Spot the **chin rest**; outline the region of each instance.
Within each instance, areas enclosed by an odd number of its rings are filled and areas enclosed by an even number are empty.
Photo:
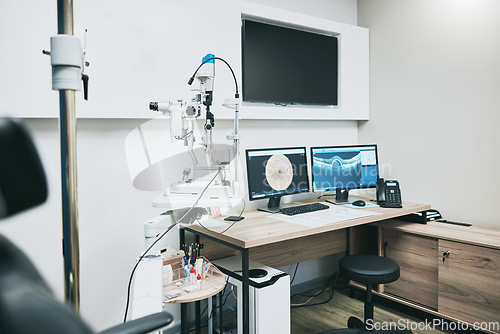
[[[0,234],[0,333],[18,334],[33,333],[65,333],[80,334],[93,332],[70,307],[61,303],[54,298],[48,286],[26,255],[7,239]],[[44,171],[36,149],[27,131],[21,123],[12,119],[0,118],[0,219],[8,217],[41,204],[47,199],[47,185]],[[110,334],[124,334],[147,333],[167,326],[172,320],[172,316],[165,312],[160,312],[142,318],[121,324],[101,333]]]

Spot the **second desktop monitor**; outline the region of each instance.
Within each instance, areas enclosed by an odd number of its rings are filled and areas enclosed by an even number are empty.
[[[354,146],[311,147],[312,183],[312,188],[313,192],[321,192],[336,191],[336,202],[348,202],[348,191],[351,189],[368,188],[372,188],[376,186],[378,176],[377,145],[357,145]]]
[[[249,200],[269,199],[268,206],[262,210],[279,213],[281,196],[310,191],[306,153],[306,147],[295,147],[293,148],[271,148],[246,150],[246,154]],[[348,195],[350,189],[375,188],[378,176],[377,145],[356,145],[348,146],[311,147],[312,192],[323,192],[336,191],[336,202],[341,203],[349,202]]]

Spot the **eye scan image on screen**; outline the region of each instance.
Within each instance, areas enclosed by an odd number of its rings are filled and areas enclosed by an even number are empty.
[[[278,148],[252,149],[246,150],[246,154],[249,200],[270,199],[266,208],[257,208],[260,210],[271,212],[279,212],[280,206],[280,200],[282,196],[310,191],[309,184],[307,167],[306,150],[305,146],[295,148]]]
[[[311,147],[312,172],[312,180],[313,192],[319,192],[336,191],[338,202],[348,202],[348,190],[352,189],[367,188],[375,187],[378,176],[377,155],[377,150],[376,145],[359,145],[357,146],[347,146]]]

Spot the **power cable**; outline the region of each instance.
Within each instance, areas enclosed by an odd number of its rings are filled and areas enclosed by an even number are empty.
[[[161,234],[146,250],[139,258],[136,263],[130,275],[127,291],[127,296],[124,320],[122,321],[126,322],[128,311],[130,300],[130,295],[131,287],[133,276],[139,264],[146,255],[156,244],[160,240],[175,226],[177,226],[196,206],[208,188],[220,173],[220,168],[215,175],[203,190],[200,195],[195,202],[190,208],[183,216],[170,226],[168,227],[166,231]]]

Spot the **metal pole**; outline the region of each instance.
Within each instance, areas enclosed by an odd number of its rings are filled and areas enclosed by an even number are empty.
[[[61,174],[62,196],[63,247],[64,267],[65,299],[79,314],[80,300],[79,251],[78,224],[77,195],[76,147],[76,124],[75,101],[75,90],[59,90],[60,110],[60,130],[61,152]],[[72,0],[57,0],[58,22],[58,34],[62,34],[73,35],[73,5]]]
[[[238,186],[233,188],[233,195],[238,196],[240,196],[240,185],[239,174],[240,162],[239,131],[239,103],[240,102],[236,101],[235,109],[234,130],[234,146],[236,151],[235,174],[235,182]]]

